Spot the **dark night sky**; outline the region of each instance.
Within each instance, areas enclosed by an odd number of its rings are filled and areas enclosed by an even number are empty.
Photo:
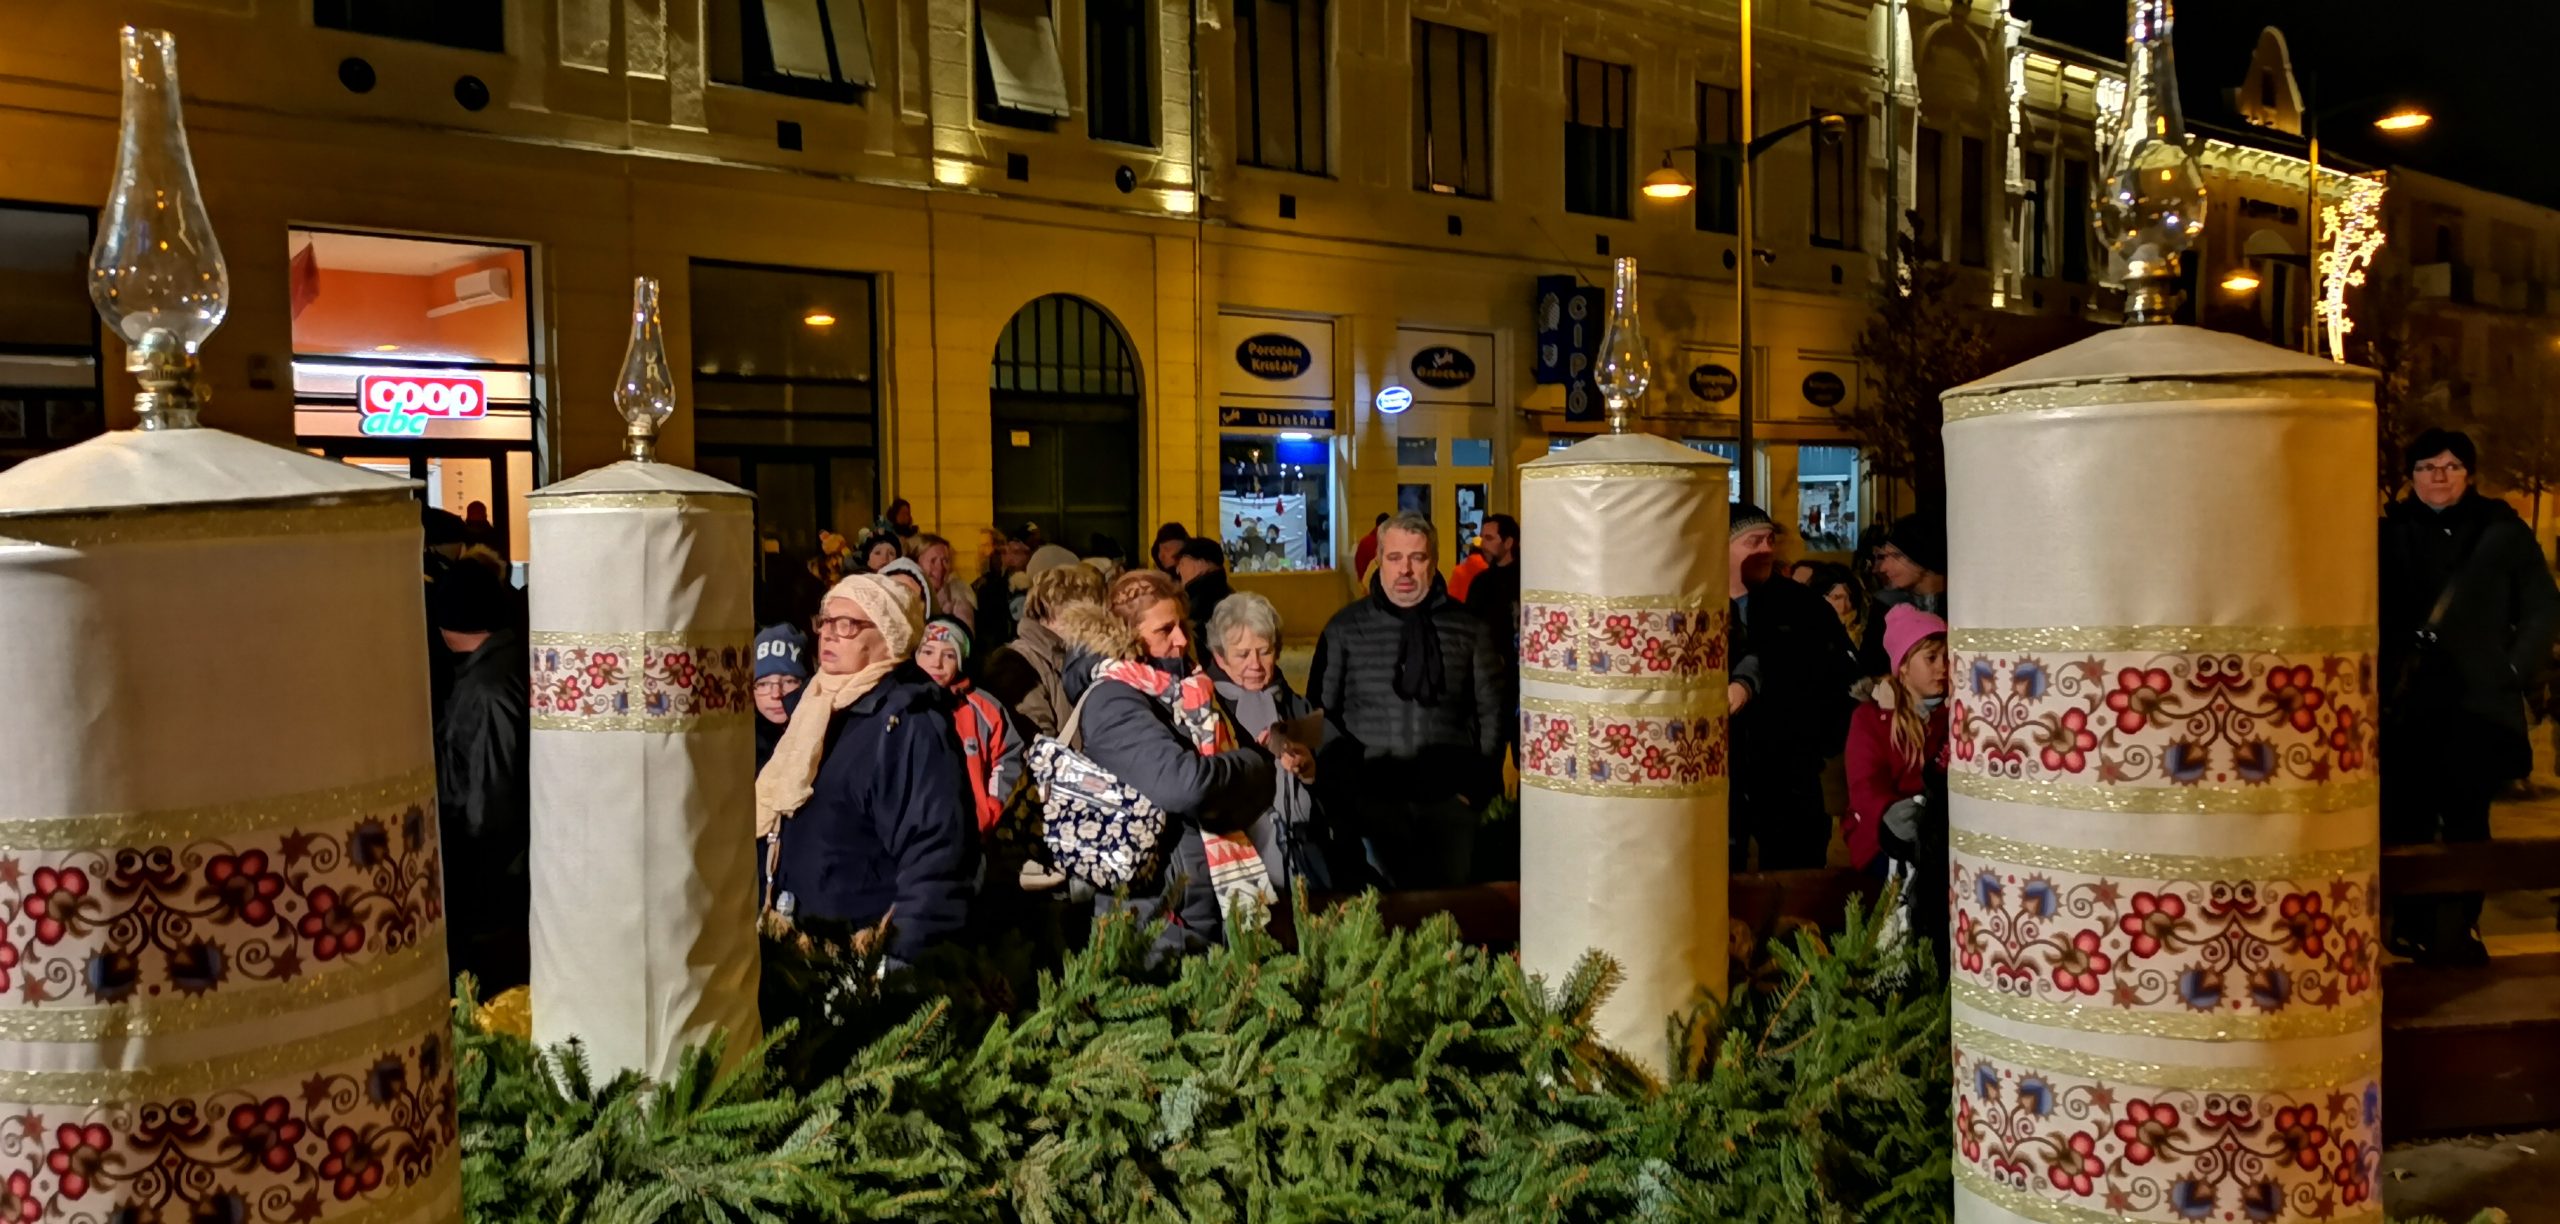
[[[2322,106],[2378,94],[2370,111],[2324,119],[2323,145],[2373,165],[2397,164],[2560,208],[2560,158],[2546,149],[2549,129],[2560,114],[2560,68],[2552,59],[2560,44],[2560,4],[2545,0],[2223,0],[2189,0],[2176,9],[2176,52],[2186,106],[2200,119],[2224,108],[2205,103],[2241,78],[2261,27],[2273,24],[2285,32],[2298,76],[2316,74]],[[2121,0],[2013,0],[2013,14],[2031,21],[2036,35],[2123,57],[2125,5]],[[2414,138],[2383,139],[2364,126],[2391,101],[2403,99],[2422,104],[2437,116],[2434,126]]]

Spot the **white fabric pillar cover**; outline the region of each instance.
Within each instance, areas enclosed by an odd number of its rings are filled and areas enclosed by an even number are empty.
[[[623,462],[533,494],[527,517],[537,576],[530,589],[532,692],[532,1013],[535,1039],[546,1045],[577,1037],[601,1072],[633,1068],[663,1077],[684,1049],[725,1031],[733,1059],[758,1037],[759,946],[754,928],[751,500],[738,488],[668,464]]]
[[[1520,774],[1522,785],[1521,953],[1529,970],[1558,981],[1588,949],[1607,953],[1625,969],[1626,981],[1599,1015],[1600,1036],[1650,1068],[1666,1066],[1665,1020],[1696,1003],[1701,988],[1722,995],[1728,958],[1726,662],[1728,481],[1725,461],[1648,434],[1600,436],[1521,467],[1521,516],[1527,540],[1522,577]]]
[[[445,934],[426,660],[419,508],[406,483],[209,429],[113,433],[0,473],[0,834],[0,1110],[12,1142],[0,1146],[0,1215],[17,1218],[409,1222],[461,1219]]]
[[[2378,797],[2373,749],[2376,700],[2375,423],[2370,372],[2191,327],[2145,326],[2109,332],[1948,393],[1945,399],[1951,547],[1950,864],[1957,1219],[1963,1221],[2379,1221]]]

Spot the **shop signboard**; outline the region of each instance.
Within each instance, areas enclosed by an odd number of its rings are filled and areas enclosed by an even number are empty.
[[[1593,379],[1595,358],[1604,325],[1601,293],[1597,287],[1582,284],[1576,275],[1538,277],[1536,306],[1537,348],[1532,377],[1540,384],[1563,383],[1567,388],[1565,417],[1569,421],[1599,421],[1605,413]]]
[[[1311,363],[1311,357],[1307,346],[1294,338],[1276,333],[1261,333],[1247,338],[1237,346],[1236,358],[1240,368],[1254,377],[1271,381],[1289,381],[1304,376]]]
[[[1332,409],[1261,407],[1234,405],[1221,405],[1218,410],[1220,428],[1265,429],[1316,432],[1332,432],[1335,428],[1335,414]]]
[[[1334,329],[1332,321],[1291,316],[1222,312],[1219,318],[1220,351],[1230,354],[1229,360],[1211,362],[1216,369],[1220,399],[1334,401],[1337,382],[1332,359]]]
[[[1710,403],[1720,403],[1733,398],[1738,388],[1738,378],[1734,370],[1720,363],[1709,362],[1694,366],[1687,378],[1687,384],[1691,393],[1701,400]]]
[[[1433,345],[1416,353],[1410,365],[1414,378],[1432,388],[1453,389],[1464,387],[1477,376],[1477,367],[1473,358],[1462,349],[1448,345]]]
[[[1838,374],[1823,370],[1817,370],[1806,375],[1802,383],[1802,393],[1805,401],[1816,407],[1827,409],[1836,407],[1846,399],[1846,383]]]
[[[487,415],[487,394],[483,379],[467,375],[401,374],[366,374],[358,382],[358,405],[363,437],[425,437],[430,421],[474,419]]]

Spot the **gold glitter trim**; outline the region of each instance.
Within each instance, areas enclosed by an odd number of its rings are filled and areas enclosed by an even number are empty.
[[[2072,651],[2113,652],[2150,651],[2200,653],[2269,653],[2304,654],[2373,652],[2378,646],[2379,631],[2371,626],[2336,626],[2310,627],[2133,625],[2129,626],[2079,626],[2029,629],[1956,629],[1949,634],[1950,649],[1961,654]]]
[[[2286,787],[2252,784],[2241,790],[2202,784],[2171,786],[2112,786],[1996,778],[1969,772],[1951,772],[1948,785],[1954,794],[1990,801],[2085,811],[2146,814],[2314,814],[2372,806],[2378,802],[2379,783],[2369,778],[2335,784]]]
[[[529,727],[533,730],[581,732],[642,732],[685,733],[735,722],[743,723],[746,717],[745,709],[697,715],[655,717],[634,715],[619,715],[586,717],[554,715],[531,716]]]
[[[2112,878],[2163,881],[2289,880],[2301,883],[2378,870],[2380,847],[2371,845],[2342,850],[2236,857],[2155,854],[2048,846],[1954,827],[1949,834],[1950,849],[2010,865]]]
[[[369,1020],[338,1031],[229,1056],[148,1069],[60,1071],[0,1070],[0,1101],[23,1104],[106,1105],[155,1098],[200,1096],[219,1089],[244,1087],[288,1075],[305,1075],[382,1050],[405,1047],[423,1035],[445,1033],[449,1025],[449,1001],[440,993],[390,1016]]]
[[[712,648],[735,647],[743,651],[748,649],[755,632],[742,628],[733,630],[680,632],[645,631],[596,633],[561,631],[535,631],[528,634],[529,647],[610,648],[615,647],[636,649],[644,647]]]
[[[1695,479],[1706,482],[1716,473],[1716,468],[1707,462],[1692,464],[1638,462],[1558,465],[1554,466],[1530,465],[1519,468],[1519,476],[1524,481],[1584,478]]]
[[[2145,1217],[2101,1211],[2053,1201],[1998,1182],[1958,1156],[1953,1160],[1954,1176],[1959,1186],[1992,1206],[2041,1224],[2149,1224]],[[2381,1208],[2326,1217],[2325,1224],[2379,1224],[2384,1218]]]
[[[695,509],[710,513],[747,513],[751,506],[750,496],[742,490],[734,493],[653,493],[530,495],[530,511],[611,509]]]
[[[102,1006],[58,1008],[40,1006],[0,1008],[0,1040],[19,1042],[73,1042],[176,1034],[216,1028],[246,1020],[331,1004],[370,993],[422,972],[443,978],[447,948],[440,926],[433,936],[398,952],[351,967],[316,973],[291,982],[265,982],[219,988],[199,998],[157,999]]]
[[[2347,1007],[2331,1010],[2298,1008],[2267,1015],[2240,1015],[2217,1011],[2145,1012],[2098,1006],[2084,1007],[1998,991],[1961,978],[1952,985],[1956,1003],[2014,1021],[2083,1032],[2213,1042],[2263,1041],[2336,1036],[2368,1029],[2380,1022],[2380,998],[2372,993]]]
[[[2017,1041],[1957,1020],[1951,1023],[1951,1040],[1962,1056],[1991,1058],[2021,1070],[2055,1072],[2130,1087],[2161,1087],[2207,1092],[2323,1091],[2378,1075],[2381,1062],[2378,1037],[2370,1049],[2325,1061],[2269,1066],[2212,1067],[2146,1063]]]
[[[0,821],[0,851],[71,851],[143,845],[182,845],[198,841],[223,840],[263,831],[326,820],[343,820],[359,814],[433,801],[436,776],[431,766],[390,780],[279,797],[194,808]]]
[[[388,1195],[348,1210],[335,1212],[327,1216],[328,1224],[392,1224],[449,1202],[459,1203],[460,1187],[460,1169],[463,1153],[457,1149],[446,1153],[429,1174]],[[438,1218],[451,1218],[439,1211]]]
[[[1725,615],[1729,610],[1729,597],[1711,596],[1703,591],[1696,595],[1674,594],[1654,595],[1598,596],[1550,590],[1531,590],[1522,592],[1521,604],[1558,605],[1586,611],[1631,610],[1663,610],[1693,612],[1703,615]]]
[[[2343,366],[2341,376],[2234,377],[2230,380],[2200,379],[2149,379],[2138,381],[2096,381],[1969,393],[1949,393],[1943,397],[1943,415],[1946,425],[1987,416],[2105,406],[2231,400],[2285,400],[2323,408],[2372,409],[2371,375]]]
[[[68,549],[85,549],[114,545],[286,537],[306,537],[420,531],[419,503],[404,489],[385,492],[341,495],[329,501],[285,504],[207,505],[0,517],[0,538]]]
[[[1573,701],[1523,696],[1518,703],[1524,711],[1589,718],[1671,718],[1722,717],[1727,714],[1728,698],[1722,688],[1704,687],[1684,701],[1675,703],[1647,704]]]
[[[1727,793],[1729,782],[1724,778],[1693,784],[1595,784],[1581,780],[1554,778],[1524,772],[1519,780],[1524,787],[1582,796],[1610,798],[1686,798],[1707,797]]]
[[[1524,681],[1536,681],[1572,688],[1629,691],[1676,691],[1680,683],[1675,678],[1632,675],[1616,675],[1594,676],[1583,673],[1524,667],[1521,674]],[[1721,679],[1725,673],[1718,670],[1703,674]]]

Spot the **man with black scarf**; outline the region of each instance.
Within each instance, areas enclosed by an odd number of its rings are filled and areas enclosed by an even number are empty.
[[[1437,534],[1428,518],[1406,513],[1380,527],[1378,573],[1366,596],[1338,612],[1321,633],[1309,677],[1309,693],[1327,716],[1331,737],[1319,765],[1331,810],[1345,815],[1349,832],[1365,844],[1371,865],[1392,888],[1438,888],[1469,882],[1481,809],[1501,791],[1499,756],[1507,712],[1513,708],[1509,662],[1485,622],[1449,596],[1436,568]]]
[[[1819,868],[1824,863],[1832,826],[1820,786],[1824,760],[1843,750],[1852,703],[1848,693],[1858,670],[1855,651],[1836,612],[1821,597],[1774,570],[1779,527],[1756,505],[1735,504],[1730,516],[1729,575],[1730,842],[1732,870],[1745,870],[1752,844],[1757,843],[1759,871]]]

